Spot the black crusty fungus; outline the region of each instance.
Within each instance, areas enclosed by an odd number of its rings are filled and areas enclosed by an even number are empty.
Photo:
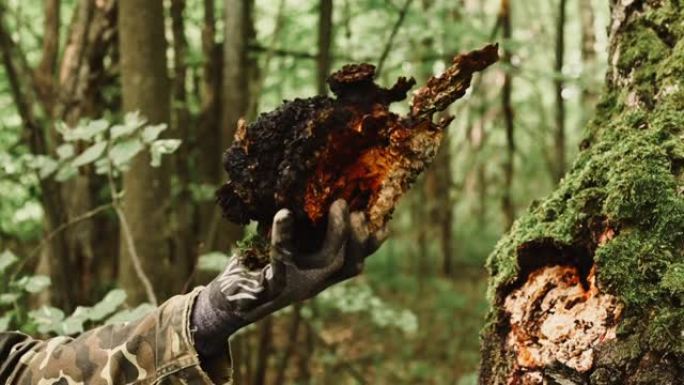
[[[415,80],[402,77],[389,90],[374,83],[375,67],[369,64],[347,65],[329,77],[328,83],[335,97],[320,96],[286,102],[275,111],[262,114],[249,125],[239,124],[233,143],[224,154],[223,163],[228,175],[227,181],[217,192],[217,200],[227,218],[238,224],[246,224],[251,220],[257,221],[261,232],[266,233],[274,214],[283,207],[293,211],[296,219],[296,231],[308,235],[296,237],[304,242],[296,246],[304,251],[314,249],[320,243],[329,206],[335,199],[344,198],[349,202],[351,210],[363,210],[370,219],[373,230],[383,227],[389,218],[398,199],[433,159],[441,141],[443,132],[452,118],[446,118],[437,123],[432,122],[433,114],[446,108],[465,93],[475,72],[483,70],[498,60],[497,45],[488,45],[482,49],[459,55],[442,75],[431,78],[426,85],[415,92],[408,115],[403,117],[389,111],[390,104],[405,99],[408,91],[415,85]]]

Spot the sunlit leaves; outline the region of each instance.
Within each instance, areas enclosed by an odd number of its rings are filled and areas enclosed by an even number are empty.
[[[101,141],[103,142],[97,142],[89,147],[72,161],[71,164],[74,167],[81,167],[94,162],[98,159],[104,154],[107,147],[107,142]]]
[[[120,169],[124,169],[134,157],[140,153],[144,148],[142,143],[137,137],[119,142],[112,146],[109,152],[109,158],[114,166]]]
[[[50,277],[39,275],[33,276],[25,276],[20,279],[13,284],[20,289],[33,294],[39,293],[49,287],[51,283]]]
[[[139,319],[156,309],[156,307],[150,304],[145,303],[138,306],[132,309],[125,309],[118,312],[111,316],[105,323],[107,324],[127,322],[131,322]]]
[[[167,139],[163,140],[157,140],[152,142],[150,150],[151,156],[151,165],[154,167],[158,167],[161,165],[161,161],[162,155],[170,154],[176,151],[181,145],[181,141],[176,139]]]
[[[18,258],[12,252],[8,250],[4,250],[0,255],[0,274],[4,274],[7,269],[17,262],[18,262]]]
[[[142,136],[142,140],[146,143],[151,143],[157,139],[161,133],[166,130],[168,126],[165,124],[160,124],[158,125],[153,125],[147,126],[143,129]]]
[[[62,136],[64,143],[56,148],[56,158],[43,155],[31,156],[30,167],[37,170],[41,179],[53,177],[60,182],[64,182],[77,174],[80,168],[94,165],[96,174],[104,175],[111,172],[115,175],[128,170],[133,159],[140,154],[147,151],[150,156],[150,164],[155,167],[160,166],[163,155],[173,154],[182,143],[177,139],[159,139],[160,135],[169,127],[165,124],[149,125],[146,120],[137,113],[130,113],[125,116],[123,123],[112,125],[109,121],[102,119],[90,121],[83,121],[75,127],[71,128],[63,124],[57,124],[57,130]]]
[[[81,333],[93,325],[114,321],[119,322],[124,322],[136,319],[155,308],[148,304],[144,304],[132,309],[121,309],[126,299],[126,293],[120,289],[114,289],[93,306],[79,306],[72,314],[67,315],[59,309],[52,307],[44,306],[36,310],[30,311],[27,315],[31,323],[35,325],[40,333],[45,334],[68,335],[73,335]],[[8,317],[8,325],[11,324]],[[0,324],[1,331],[2,324]]]
[[[37,326],[40,333],[46,334],[57,329],[60,329],[65,316],[64,312],[57,308],[49,306],[44,306],[36,310],[32,311],[28,313],[29,316]]]
[[[330,310],[338,311],[342,313],[349,313],[366,314],[375,325],[382,328],[390,327],[394,327],[409,335],[414,334],[418,328],[418,323],[417,316],[408,310],[395,308],[374,294],[370,286],[362,284],[347,284],[343,285],[334,286],[320,294],[318,302],[321,306],[325,306]]]

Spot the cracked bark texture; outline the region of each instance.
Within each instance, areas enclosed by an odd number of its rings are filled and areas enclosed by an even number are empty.
[[[480,383],[489,385],[559,384],[566,385],[684,385],[684,123],[684,4],[679,0],[664,1],[613,0],[611,6],[609,69],[602,98],[595,117],[587,126],[580,154],[554,193],[545,199],[534,203],[499,243],[487,262],[491,276],[488,296],[492,305],[482,336]]]

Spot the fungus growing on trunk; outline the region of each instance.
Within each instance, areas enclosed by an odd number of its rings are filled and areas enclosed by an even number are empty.
[[[217,192],[217,199],[226,217],[235,223],[245,224],[252,220],[258,221],[261,233],[266,232],[277,209],[288,208],[294,212],[297,231],[307,234],[303,243],[296,246],[303,250],[314,249],[320,242],[328,208],[334,200],[344,198],[353,210],[365,211],[373,231],[382,228],[388,220],[397,201],[434,158],[450,118],[444,118],[435,124],[432,119],[435,112],[442,111],[465,94],[474,73],[483,70],[498,59],[497,45],[488,45],[482,49],[456,56],[445,72],[432,78],[414,94],[409,114],[402,117],[388,110],[391,103],[404,99],[416,80],[401,77],[389,90],[374,83],[375,67],[369,64],[347,65],[329,77],[328,83],[336,98],[319,96],[287,102],[275,111],[263,114],[253,123],[238,127],[234,143],[224,154],[224,167],[229,175],[227,181]]]
[[[538,369],[548,368],[558,363],[579,373],[584,373],[591,369],[594,363],[593,350],[598,344],[615,338],[617,325],[622,311],[622,306],[616,297],[600,292],[596,284],[596,270],[593,266],[587,277],[582,277],[579,269],[574,266],[553,265],[540,268],[531,273],[522,286],[508,295],[505,300],[504,309],[509,315],[510,330],[508,334],[507,343],[516,356],[515,368],[508,383],[512,385],[543,384],[543,375]]]

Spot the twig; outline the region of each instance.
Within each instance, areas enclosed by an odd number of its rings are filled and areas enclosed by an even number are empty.
[[[139,255],[135,246],[134,239],[124,212],[121,208],[119,192],[117,191],[112,172],[113,164],[109,160],[108,171],[107,173],[112,197],[112,204],[122,227],[124,240],[136,274],[143,285],[149,302],[154,306],[158,306],[158,301],[154,291],[153,285],[144,271]]]
[[[11,277],[11,282],[15,279],[17,274],[22,270],[26,263],[36,257],[41,249],[57,235],[65,230],[69,227],[74,225],[82,221],[89,219],[106,210],[113,207],[112,203],[108,203],[97,207],[69,221],[62,224],[53,230],[43,238],[39,244],[30,252],[28,257],[23,260],[17,267]]]
[[[126,244],[129,254],[133,263],[135,272],[145,289],[148,299],[152,305],[157,306],[158,302],[152,285],[149,279],[143,269],[140,258],[135,247],[134,241],[124,211],[116,204],[114,208],[121,223]]]
[[[404,20],[408,10],[413,1],[414,0],[406,0],[404,4],[399,13],[399,17],[398,18],[394,25],[388,40],[379,59],[376,71],[376,76],[380,76],[382,69],[391,49],[396,35]]]

